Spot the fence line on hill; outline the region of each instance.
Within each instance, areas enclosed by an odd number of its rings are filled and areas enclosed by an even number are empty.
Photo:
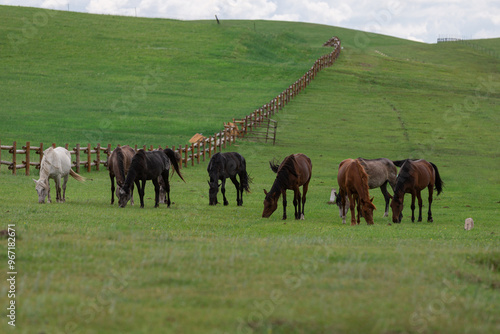
[[[330,46],[334,48],[332,52],[317,59],[313,65],[303,76],[274,98],[242,119],[233,118],[232,123],[224,124],[224,129],[207,138],[204,137],[198,141],[189,145],[172,146],[171,148],[180,155],[181,159],[180,167],[197,164],[216,153],[221,151],[235,142],[237,138],[242,138],[251,133],[257,128],[263,125],[269,125],[270,117],[285,107],[285,106],[309,85],[316,76],[318,72],[333,65],[340,53],[341,47],[340,40],[334,36],[324,43],[323,46]],[[43,157],[44,144],[40,142],[39,146],[33,146],[28,142],[20,148],[15,141],[10,145],[2,145],[0,140],[0,165],[7,165],[15,176],[18,169],[25,169],[25,175],[30,175],[30,166],[40,169],[40,164]],[[90,172],[92,167],[99,171],[101,165],[107,167],[107,158],[112,154],[111,144],[102,147],[99,142],[95,148],[89,143],[85,145],[78,144],[70,150],[68,144],[64,145],[76,159],[71,163],[78,174],[82,167]],[[11,161],[1,160],[2,151],[8,151],[11,157]],[[135,144],[135,149],[154,150],[152,145],[139,147]],[[18,155],[25,155],[24,161],[18,159]],[[32,151],[40,157],[32,159]],[[48,146],[56,147],[55,142]],[[105,155],[106,160],[102,160]]]

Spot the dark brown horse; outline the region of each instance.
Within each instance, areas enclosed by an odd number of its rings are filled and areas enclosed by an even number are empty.
[[[369,225],[374,224],[373,219],[373,212],[376,208],[369,196],[368,176],[359,160],[355,159],[345,159],[340,164],[337,179],[339,187],[339,197],[341,198],[343,210],[343,223],[345,224],[346,199],[346,194],[349,200],[351,215],[351,225],[356,225],[356,221],[354,209],[357,205],[358,216],[357,217],[357,224],[360,224],[360,210],[363,217]]]
[[[131,187],[134,182],[137,187],[140,198],[141,208],[144,208],[144,193],[146,181],[151,179],[155,188],[155,207],[159,207],[159,195],[160,185],[158,181],[160,175],[165,182],[167,195],[167,207],[171,205],[170,197],[169,174],[170,166],[172,166],[180,178],[184,181],[182,174],[180,172],[175,152],[168,148],[164,150],[150,151],[138,150],[132,159],[128,173],[122,188],[119,190],[119,207],[125,207],[131,196]]]
[[[125,146],[119,146],[115,148],[110,156],[109,156],[107,164],[108,165],[109,175],[111,182],[111,204],[114,204],[115,186],[114,178],[116,177],[117,190],[116,188],[116,196],[119,197],[119,191],[123,185],[132,159],[135,154],[135,150],[126,144]],[[135,204],[134,203],[133,198],[133,183],[131,189],[131,205]]]
[[[226,192],[225,186],[226,178],[230,178],[237,190],[237,206],[243,206],[243,191],[250,192],[249,183],[249,176],[246,170],[246,162],[243,156],[236,152],[230,152],[220,153],[220,152],[213,155],[208,165],[207,170],[210,180],[208,181],[209,187],[209,205],[215,205],[218,203],[217,198],[217,194],[220,186],[223,197],[223,203],[226,207],[229,204],[225,194]],[[236,176],[239,176],[239,183]],[[219,179],[221,182],[219,185]]]
[[[415,198],[418,198],[419,210],[419,215],[418,222],[422,221],[422,204],[421,191],[427,187],[429,193],[428,200],[429,204],[428,213],[428,222],[433,222],[431,207],[433,196],[433,190],[436,188],[438,196],[442,191],[444,184],[439,174],[438,169],[434,164],[425,160],[408,160],[395,161],[394,164],[401,168],[398,176],[393,199],[391,203],[391,207],[393,212],[393,223],[400,223],[402,218],[403,203],[405,193],[410,193],[412,196],[411,211],[412,209],[412,222],[416,221],[414,213],[415,207]]]
[[[279,197],[283,195],[283,220],[287,219],[286,212],[286,189],[294,190],[294,198],[293,202],[295,210],[295,219],[304,219],[304,209],[309,182],[312,174],[312,164],[310,159],[304,154],[292,154],[284,159],[280,165],[270,163],[272,170],[277,173],[276,178],[270,191],[268,193],[264,188],[265,197],[262,217],[267,218],[277,209]],[[299,186],[303,186],[303,194],[300,193]]]

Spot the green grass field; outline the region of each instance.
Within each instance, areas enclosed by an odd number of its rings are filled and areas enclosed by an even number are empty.
[[[152,183],[146,186],[145,208],[111,206],[108,172],[81,173],[88,179],[83,184],[69,179],[66,204],[38,204],[32,177],[12,176],[4,165],[0,170],[0,218],[3,225],[14,224],[16,231],[16,330],[8,325],[7,240],[2,241],[0,300],[3,309],[2,332],[39,333],[489,333],[500,331],[499,144],[500,86],[499,39],[430,45],[333,27],[297,23],[254,21],[191,22],[90,15],[0,6],[0,100],[0,139],[5,146],[14,140],[21,142],[92,143],[172,145],[184,144],[196,132],[214,133],[230,118],[244,116],[271,99],[306,72],[318,57],[331,51],[321,45],[333,35],[340,37],[344,49],[334,66],[321,72],[310,86],[277,115],[278,130],[276,146],[243,139],[230,148],[246,157],[252,192],[244,195],[244,207],[237,207],[234,187],[228,182],[229,206],[208,206],[207,162],[182,170],[186,184],[174,175],[171,188],[172,206],[155,209]],[[390,218],[383,218],[384,202],[379,189],[370,191],[375,198],[374,226],[348,226],[341,223],[337,208],[327,204],[331,189],[336,187],[337,166],[343,159],[360,157],[423,158],[436,164],[445,183],[444,191],[433,203],[434,223],[411,223],[407,196],[402,224],[391,224]],[[300,152],[309,155],[314,166],[304,221],[281,220],[282,206],[268,219],[261,219],[265,187],[268,191],[275,179],[267,161]],[[475,220],[475,229],[465,232],[462,225],[468,216]],[[289,198],[288,215],[294,210]]]

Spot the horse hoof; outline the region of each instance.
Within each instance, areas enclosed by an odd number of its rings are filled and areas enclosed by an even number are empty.
[[[431,222],[432,224],[433,220],[431,217],[429,220],[428,218],[428,222]]]
[[[304,214],[301,214],[300,219],[301,220],[305,220],[305,218]]]

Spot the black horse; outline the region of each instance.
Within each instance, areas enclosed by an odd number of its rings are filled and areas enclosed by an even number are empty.
[[[242,207],[243,201],[243,190],[250,193],[249,184],[249,176],[246,170],[246,162],[243,156],[235,152],[228,152],[224,153],[217,153],[213,155],[208,165],[207,169],[210,179],[208,182],[209,186],[209,205],[214,205],[218,204],[217,197],[218,190],[220,186],[223,197],[224,205],[229,205],[225,195],[225,186],[226,178],[230,178],[237,190],[237,205]],[[237,182],[236,175],[239,175],[240,182]],[[217,184],[219,180],[221,180],[221,184]]]
[[[125,207],[131,196],[131,186],[134,182],[137,187],[140,196],[141,208],[144,208],[144,192],[146,180],[152,180],[155,187],[155,207],[158,207],[160,186],[158,179],[161,175],[165,183],[167,196],[167,205],[170,206],[170,188],[168,180],[170,165],[173,165],[174,169],[182,180],[185,182],[180,172],[176,157],[175,152],[170,149],[165,150],[149,151],[139,150],[132,159],[128,173],[124,183],[119,192],[119,207]],[[139,182],[142,181],[142,186]]]

